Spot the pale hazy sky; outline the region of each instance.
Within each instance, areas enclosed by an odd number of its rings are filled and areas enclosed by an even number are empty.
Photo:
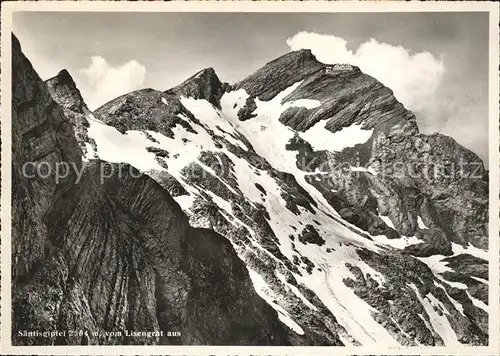
[[[90,108],[94,109],[115,97],[135,89],[146,88],[165,90],[181,82],[202,68],[213,67],[223,81],[235,82],[259,68],[267,62],[293,49],[311,48],[319,60],[326,62],[348,62],[356,64],[363,70],[394,90],[396,97],[416,113],[420,128],[425,133],[440,132],[451,136],[486,160],[488,151],[488,13],[374,13],[312,14],[284,13],[280,14],[250,13],[118,13],[20,12],[14,14],[14,34],[19,38],[23,50],[43,79],[51,77],[65,67],[73,77]]]

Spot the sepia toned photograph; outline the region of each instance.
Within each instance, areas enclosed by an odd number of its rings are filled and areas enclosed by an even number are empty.
[[[143,11],[56,9],[11,7],[8,16],[2,11],[2,342],[11,348],[70,347],[74,353],[103,354],[90,346],[142,346],[127,352],[148,354],[148,346],[207,346],[207,356],[212,347],[338,347],[318,350],[318,355],[338,350],[412,350],[429,346],[447,350],[498,350],[498,63],[498,17],[498,9],[491,5],[455,11],[363,11],[305,10],[310,4],[274,11],[249,2],[245,11],[197,7]]]

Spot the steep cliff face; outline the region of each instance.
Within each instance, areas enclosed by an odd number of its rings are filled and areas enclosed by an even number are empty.
[[[13,273],[21,278],[33,270],[34,265],[40,264],[46,259],[47,238],[46,227],[43,223],[43,215],[49,208],[57,190],[63,191],[76,180],[76,175],[71,173],[56,182],[55,172],[57,166],[63,162],[74,165],[78,170],[81,166],[81,153],[72,131],[70,123],[66,120],[62,110],[53,100],[44,83],[38,76],[29,62],[21,52],[19,42],[13,36],[12,73],[12,162],[13,177],[12,181],[13,211],[12,221],[13,235]]]
[[[63,110],[51,97],[48,89],[66,110],[84,115],[85,104],[78,105],[78,96],[71,95],[75,88],[64,72],[50,80],[50,89],[40,79],[22,53],[17,39],[13,38],[13,205],[12,210],[13,272],[13,343],[17,345],[88,344],[288,344],[288,333],[270,306],[255,293],[245,266],[226,239],[214,232],[191,227],[180,207],[162,186],[130,165],[87,159],[82,163],[82,152],[72,130],[72,122],[64,115]],[[18,334],[18,330],[66,331],[65,335],[43,336]],[[149,335],[126,335],[126,331],[153,332]],[[35,172],[38,167],[46,168],[47,178],[44,171]],[[67,171],[59,170],[64,163],[68,164]],[[32,171],[24,169],[29,162]]]
[[[92,149],[95,145],[95,142],[89,137],[87,132],[89,125],[86,113],[90,112],[82,97],[80,92],[69,73],[64,69],[59,72],[56,76],[46,81],[47,87],[51,95],[63,110],[65,116],[71,125],[74,135],[77,140],[81,150],[85,155],[92,151]]]
[[[201,71],[178,86],[163,92],[149,89],[132,92],[115,99],[93,112],[84,112],[89,137],[78,142],[88,148],[84,160],[98,159],[115,163],[109,167],[133,167],[132,176],[144,173],[139,180],[113,175],[97,191],[93,188],[102,163],[92,163],[83,178],[89,188],[68,191],[103,196],[103,209],[109,209],[119,227],[107,240],[115,244],[115,235],[129,236],[137,245],[137,259],[144,262],[141,276],[121,284],[125,296],[154,283],[154,299],[142,298],[144,304],[134,304],[131,320],[167,328],[184,327],[182,343],[229,343],[335,345],[424,345],[487,344],[488,336],[487,228],[487,175],[478,157],[444,135],[420,135],[414,115],[405,109],[381,83],[350,65],[326,65],[317,61],[310,51],[291,52],[269,63],[239,83],[230,86],[220,82],[212,69]],[[174,213],[179,226],[164,249],[164,215]],[[59,221],[66,230],[78,218],[55,211],[47,221]],[[468,164],[478,163],[476,175],[458,175],[458,164],[463,160]],[[65,105],[69,93],[50,91],[57,102],[74,112],[79,104]],[[99,308],[90,296],[88,310]],[[266,303],[249,291],[249,277],[254,290]],[[156,319],[147,315],[149,310],[156,310]],[[71,295],[87,295],[84,288]],[[129,246],[118,248],[128,256]],[[112,227],[106,223],[102,236]]]

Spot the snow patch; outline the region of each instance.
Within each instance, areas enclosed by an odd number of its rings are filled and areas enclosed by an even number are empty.
[[[303,133],[300,134],[301,137],[310,143],[314,150],[318,151],[321,150],[327,150],[333,152],[338,152],[343,150],[343,149],[367,142],[373,134],[373,129],[363,129],[361,124],[353,124],[334,133],[325,128],[328,120],[323,120],[318,122],[313,126]]]
[[[86,153],[82,158],[83,161],[88,161],[91,159],[95,158],[95,157],[97,154],[98,153],[94,151],[94,149],[90,143],[86,142],[85,141]]]
[[[408,284],[412,288],[421,304],[422,304],[429,317],[431,324],[433,328],[440,336],[444,342],[447,346],[456,345],[462,345],[458,340],[457,336],[450,323],[446,316],[444,314],[440,315],[434,310],[434,305],[443,305],[431,294],[429,294],[428,297],[422,297],[416,286],[412,283]]]
[[[295,332],[300,335],[304,335],[303,329],[294,321],[292,319],[286,310],[285,310],[277,304],[274,301],[273,297],[269,296],[273,293],[263,278],[256,272],[250,269],[248,269],[250,277],[253,283],[254,288],[258,295],[262,298],[272,307],[278,312],[278,316],[280,320],[287,326]]]
[[[315,311],[319,310],[308,300],[305,297],[299,290],[297,287],[287,282],[285,276],[281,273],[278,271],[276,271],[276,275],[281,282],[291,289],[292,292],[298,297],[311,309]]]
[[[283,171],[289,171],[296,166],[296,152],[287,151],[285,148],[289,141],[295,135],[294,131],[280,122],[279,118],[282,112],[286,110],[290,103],[283,105],[281,103],[283,99],[297,88],[301,82],[297,82],[280,93],[271,100],[267,101],[261,101],[255,98],[256,108],[253,112],[257,117],[244,121],[240,121],[237,116],[237,110],[233,109],[234,103],[239,98],[248,97],[246,93],[243,96],[242,92],[233,92],[225,94],[221,99],[221,106],[225,117],[230,122],[246,137],[250,140],[256,152],[261,156],[267,158],[272,166]],[[267,128],[262,131],[262,127]],[[268,152],[272,152],[271,156]]]
[[[317,100],[309,99],[299,99],[297,100],[285,103],[284,106],[285,108],[292,107],[304,107],[307,109],[311,109],[319,107],[321,104],[321,102]]]
[[[465,254],[469,254],[478,258],[482,259],[486,261],[489,261],[489,254],[487,250],[480,249],[470,244],[468,244],[465,248],[461,245],[456,243],[452,243],[452,250],[455,256],[456,255]]]
[[[351,166],[350,169],[351,171],[360,172],[367,172],[373,175],[377,175],[377,172],[371,167],[366,168],[366,167],[355,166]]]
[[[417,219],[417,223],[419,228],[422,229],[429,229],[425,224],[420,216],[418,216]]]
[[[482,278],[470,275],[471,278],[485,284],[488,284],[489,283],[488,280],[486,280]]]
[[[114,163],[128,163],[141,171],[156,170],[164,170],[157,162],[153,153],[147,151],[145,147],[149,146],[149,141],[138,131],[129,131],[125,134],[120,133],[117,129],[97,121],[89,120],[88,136],[94,139],[96,143],[98,157],[102,160]]]
[[[433,272],[436,278],[452,287],[460,289],[465,289],[469,288],[465,284],[458,282],[449,281],[443,278],[442,273],[447,272],[454,272],[454,270],[447,266],[448,262],[442,260],[448,257],[441,255],[434,255],[429,257],[417,257],[420,261],[426,264]]]
[[[446,290],[446,289],[443,285],[438,283],[435,280],[434,282],[435,286],[442,289],[445,293],[450,302],[454,305],[455,309],[456,309],[464,316],[465,316],[464,311],[464,309],[461,303],[460,303],[451,297]]]
[[[423,241],[413,236],[412,237],[402,236],[400,238],[394,239],[390,239],[388,238],[384,235],[377,235],[375,236],[371,236],[374,241],[379,244],[385,246],[390,246],[394,248],[401,249],[403,249],[409,246],[417,244],[422,243]],[[390,221],[387,217],[383,217],[385,218]]]
[[[448,257],[441,255],[432,255],[434,256],[424,257],[416,257],[422,262],[423,262],[428,265],[435,274],[440,274],[446,272],[454,272],[454,270],[447,266],[448,262],[442,260]]]
[[[468,290],[466,292],[469,298],[472,302],[474,306],[483,310],[488,313],[489,313],[489,309],[487,304],[486,304],[482,301],[474,297],[470,294]]]
[[[468,289],[468,286],[464,284],[459,282],[455,282],[449,281],[443,278],[440,278],[441,281],[447,284],[452,287],[465,290]]]
[[[181,207],[183,211],[189,215],[191,212],[191,208],[194,202],[195,198],[194,194],[189,194],[191,195],[185,195],[174,197],[174,199]]]
[[[256,187],[256,183],[261,185],[266,192],[276,190],[276,182],[264,170],[259,175],[255,174],[252,168],[245,159],[236,156],[230,152],[226,152],[226,154],[234,164],[234,170],[239,189],[247,199],[253,202],[261,202],[261,191]]]
[[[245,150],[247,150],[246,146],[239,140],[234,138],[237,133],[233,125],[231,125],[227,120],[222,119],[217,109],[205,99],[198,99],[182,97],[180,99],[183,106],[191,112],[194,116],[198,118],[203,125],[207,125],[212,131],[217,131],[227,140],[233,144]],[[225,132],[218,130],[218,127],[224,130]]]
[[[388,216],[384,216],[380,214],[379,213],[379,217],[383,220],[385,224],[395,230],[396,230],[396,229],[390,218]]]
[[[205,191],[205,192],[212,197],[213,200],[215,204],[226,212],[227,214],[232,216],[233,214],[232,208],[231,207],[231,203],[225,200],[212,192],[208,190]]]

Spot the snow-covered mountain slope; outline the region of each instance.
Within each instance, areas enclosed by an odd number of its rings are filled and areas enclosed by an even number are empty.
[[[420,134],[413,115],[396,100],[389,89],[356,68],[334,71],[316,60],[309,51],[297,51],[278,58],[233,87],[220,81],[212,69],[201,71],[178,86],[164,92],[146,89],[124,95],[104,105],[93,113],[82,108],[85,135],[80,135],[80,145],[86,148],[86,159],[98,158],[110,162],[130,164],[149,175],[167,189],[189,217],[191,226],[211,229],[226,237],[247,266],[256,291],[276,310],[282,322],[304,342],[325,345],[373,345],[382,342],[388,345],[486,344],[488,339],[487,260],[487,175],[478,157],[446,136]],[[446,166],[447,175],[427,174],[443,162],[479,162],[475,176],[458,175],[456,166]],[[52,91],[55,101],[61,101],[62,94]],[[74,111],[75,107],[64,105],[67,111]]]

